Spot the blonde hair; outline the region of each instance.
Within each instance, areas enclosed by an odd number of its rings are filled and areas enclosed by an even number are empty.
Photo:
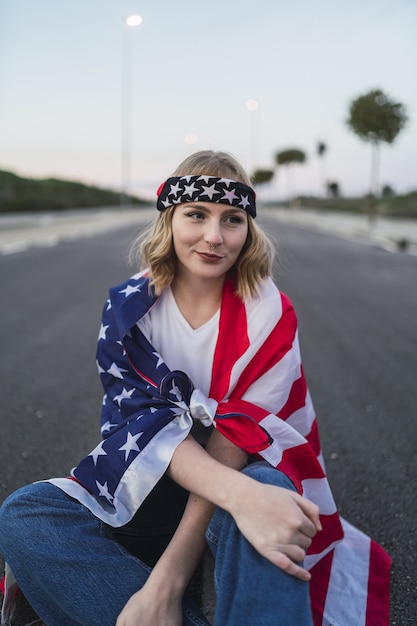
[[[172,239],[172,218],[176,206],[172,206],[164,211],[159,212],[153,224],[133,243],[132,250],[134,257],[139,252],[141,269],[149,268],[150,284],[154,288],[156,295],[160,295],[163,289],[170,285],[175,276],[177,260]],[[271,242],[264,232],[256,225],[252,217],[248,214],[248,232],[246,241],[234,266],[229,272],[235,277],[235,291],[240,298],[253,297],[259,289],[261,282],[271,275],[274,255],[274,248]],[[171,176],[183,176],[187,175],[210,176],[227,178],[251,185],[249,178],[244,169],[236,159],[227,153],[207,150],[195,153],[186,158],[173,172]]]

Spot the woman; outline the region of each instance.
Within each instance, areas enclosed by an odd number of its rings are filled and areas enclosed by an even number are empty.
[[[290,302],[271,281],[272,245],[255,223],[255,195],[241,166],[228,154],[204,151],[187,158],[158,190],[158,217],[140,245],[143,271],[109,292],[98,340],[97,362],[105,393],[102,414],[102,441],[66,478],[33,484],[11,495],[0,511],[0,549],[24,593],[47,626],[99,625],[104,626],[173,626],[209,623],[186,598],[186,588],[208,542],[215,558],[216,622],[218,626],[295,624],[366,624],[366,593],[386,591],[385,582],[374,589],[357,576],[369,555],[368,544],[358,551],[355,530],[341,524],[322,466],[315,416],[303,374],[298,345],[296,317]],[[387,624],[385,608],[374,600],[372,606],[379,624]],[[389,567],[386,554],[376,550],[383,567]],[[347,610],[354,597],[355,623]],[[352,534],[356,548],[349,548]],[[339,580],[344,594],[341,602]]]

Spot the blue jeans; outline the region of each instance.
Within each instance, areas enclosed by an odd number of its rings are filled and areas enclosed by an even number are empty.
[[[104,525],[83,506],[49,483],[35,483],[17,491],[5,501],[0,509],[0,552],[9,564],[26,598],[47,626],[114,626],[119,614],[129,598],[142,587],[151,571],[149,567],[128,552],[109,535]],[[239,532],[232,518],[223,510],[217,509],[207,531],[207,538],[215,559],[215,580],[217,595],[216,626],[276,626],[280,625],[303,626],[311,625],[308,585],[284,573],[258,554]],[[254,463],[243,471],[258,480],[294,489],[288,478],[263,463]],[[207,626],[209,623],[200,610],[185,598],[183,604],[184,626]]]

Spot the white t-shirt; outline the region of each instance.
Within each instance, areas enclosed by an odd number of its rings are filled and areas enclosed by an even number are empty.
[[[189,376],[193,383],[195,388],[200,389],[205,395],[209,395],[211,380],[213,358],[217,337],[220,311],[218,310],[213,317],[200,327],[196,329],[192,328],[180,311],[170,288],[166,288],[153,306],[148,312],[138,323],[139,328],[162,357],[170,370],[182,370]]]

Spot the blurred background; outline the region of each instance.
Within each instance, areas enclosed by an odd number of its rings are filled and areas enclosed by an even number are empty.
[[[271,200],[283,200],[293,196],[362,196],[370,192],[404,194],[416,190],[417,136],[416,39],[417,5],[413,0],[321,0],[292,3],[281,0],[212,0],[209,4],[184,0],[165,2],[126,0],[75,0],[71,2],[0,0],[0,170],[31,178],[59,178],[153,199],[157,186],[188,153],[207,148],[228,150],[240,159],[251,173],[261,169],[274,174],[259,192]],[[348,124],[352,102],[372,90],[381,90],[391,103],[398,104],[406,120],[391,142],[382,140],[378,165],[372,166],[372,141],[362,141]],[[290,167],[277,163],[277,154],[294,149],[299,153]],[[134,15],[141,17],[126,24],[126,17]],[[379,171],[371,181],[371,167]]]

